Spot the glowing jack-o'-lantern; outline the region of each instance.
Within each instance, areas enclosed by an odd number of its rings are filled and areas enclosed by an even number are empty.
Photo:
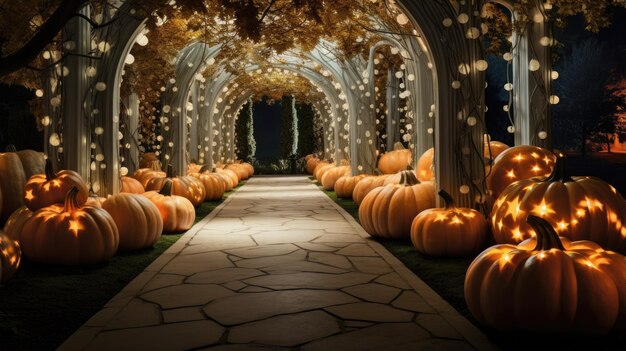
[[[19,245],[17,242],[6,235],[0,230],[0,283],[5,283],[12,278],[19,267],[21,260],[21,250]]]
[[[369,192],[363,200],[359,208],[359,218],[362,226],[372,236],[391,238],[409,238],[412,220],[423,210],[435,207],[435,195],[434,184],[430,182],[420,183],[413,171],[403,171],[400,184],[378,187]]]
[[[384,174],[394,174],[401,171],[406,170],[410,166],[412,159],[412,154],[411,150],[404,148],[402,144],[398,142],[394,146],[394,150],[386,153],[381,156],[378,162],[377,168]]]
[[[494,159],[493,164],[488,172],[487,185],[493,198],[497,198],[507,186],[517,181],[535,177],[542,177],[550,175],[553,169],[557,157],[548,150],[533,146],[524,145],[510,148],[504,151]]]
[[[187,198],[196,207],[204,202],[206,195],[204,186],[202,182],[195,178],[190,176],[175,176],[172,165],[168,165],[167,170],[167,177],[158,177],[150,179],[147,183],[146,188],[147,191],[156,191],[162,189],[166,181],[170,180],[172,183],[172,194]]]
[[[36,211],[32,217],[25,222],[19,237],[24,256],[33,261],[44,263],[70,265],[99,263],[107,260],[114,255],[117,250],[119,242],[118,230],[114,220],[104,209],[86,205],[81,207],[78,200],[79,190],[74,187],[67,194],[64,205],[52,205]]]
[[[416,216],[412,223],[411,230],[411,240],[418,252],[435,257],[462,257],[477,253],[486,244],[488,227],[487,221],[481,213],[473,209],[456,207],[452,198],[447,192],[441,190],[439,194],[445,202],[445,208],[437,208],[425,210]]]
[[[89,195],[88,187],[80,175],[76,172],[69,170],[62,170],[55,174],[52,168],[52,163],[47,159],[45,169],[45,174],[37,174],[32,176],[25,185],[23,191],[25,204],[30,210],[35,211],[41,208],[54,204],[59,204],[63,202],[68,192],[75,186],[78,191],[77,200],[80,206],[86,202]]]
[[[616,327],[623,328],[626,317],[626,258],[614,252],[605,251],[591,241],[570,242],[566,239],[561,239],[547,221],[535,216],[529,215],[528,222],[536,234],[536,239],[530,239],[519,245],[497,245],[483,251],[472,263],[468,269],[465,280],[465,297],[469,310],[480,323],[502,330],[521,329],[536,332],[574,332],[588,334],[605,334]]]
[[[172,181],[168,178],[164,183],[163,187],[160,192],[150,191],[143,194],[146,197],[157,206],[163,220],[163,232],[169,233],[187,230],[192,227],[195,219],[195,210],[193,205],[189,200],[184,197],[175,195],[172,194]]]
[[[533,178],[516,182],[507,187],[496,201],[492,209],[491,218],[492,233],[497,243],[518,243],[532,236],[533,232],[531,228],[524,220],[527,215],[532,214],[540,216],[550,223],[560,235],[575,240],[592,240],[606,249],[622,252],[626,251],[626,202],[616,189],[600,179],[592,177],[571,177],[566,173],[565,157],[559,156],[551,176],[544,178]]]

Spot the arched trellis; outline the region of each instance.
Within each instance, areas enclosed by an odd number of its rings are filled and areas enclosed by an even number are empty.
[[[475,63],[482,58],[482,47],[480,41],[467,39],[465,35],[468,28],[478,26],[478,18],[481,2],[420,1],[398,0],[397,3],[418,28],[432,67],[433,80],[435,87],[435,101],[434,105],[437,186],[450,191],[461,205],[474,206],[476,201],[484,201],[484,170],[482,163],[482,135],[484,131],[484,73],[475,69]],[[115,94],[119,96],[118,85],[114,83],[108,89],[93,96],[87,105],[94,106],[101,101],[107,101],[108,107],[99,112],[106,111],[107,125],[106,133],[110,136],[103,141],[103,151],[106,159],[104,171],[106,180],[101,193],[117,192],[118,164],[115,155],[118,145],[116,137],[116,117],[120,102],[115,100]],[[545,109],[547,96],[529,96],[529,84],[524,88],[523,79],[519,79],[518,97],[521,105],[527,104],[529,110],[545,111],[543,121],[546,130],[549,125],[549,108]],[[516,122],[518,135],[515,141],[522,142],[527,138],[531,142],[537,142],[535,137],[537,126],[520,118],[523,107],[519,107]],[[136,33],[134,29],[140,26],[142,21],[133,16],[123,4],[116,13],[117,20],[109,26],[124,26],[124,18],[132,20],[133,24],[126,24],[125,32]],[[542,75],[540,81],[546,84],[546,92],[549,92],[550,78],[549,60],[533,75]],[[524,74],[523,63],[529,61],[522,56],[527,51],[520,51],[519,62],[520,76]],[[125,48],[131,46],[134,39],[130,35],[125,44],[121,38],[118,43]],[[68,149],[70,141],[77,135],[64,135],[64,146]],[[459,65],[469,66],[468,74],[459,74]],[[88,160],[83,159],[76,168],[84,168]],[[81,72],[80,67],[69,67],[72,71]],[[468,20],[459,23],[460,14]],[[450,21],[448,26],[441,25],[445,20]],[[541,142],[549,145],[549,138]],[[541,12],[543,8],[538,6],[537,11]],[[546,24],[536,23],[544,28]]]

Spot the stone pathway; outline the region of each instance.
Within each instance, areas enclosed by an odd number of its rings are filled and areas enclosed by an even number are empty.
[[[225,350],[485,350],[494,348],[486,337],[376,242],[370,239],[357,223],[305,177],[255,177],[179,240],[65,342],[60,349],[114,350],[119,349],[181,350],[196,349]]]

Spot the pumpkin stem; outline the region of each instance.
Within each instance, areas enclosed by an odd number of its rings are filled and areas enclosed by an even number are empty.
[[[71,190],[66,194],[64,205],[64,212],[72,212],[80,208],[80,206],[78,202],[78,197],[79,191],[77,187],[73,186]]]
[[[561,182],[563,183],[568,182],[572,182],[573,180],[567,171],[566,162],[566,158],[563,154],[559,154],[558,156],[552,172],[550,176],[548,177],[546,181],[551,182]]]
[[[5,152],[17,152],[17,150],[15,146],[16,145],[10,144],[5,147]]]
[[[456,207],[455,206],[454,200],[450,194],[444,190],[443,189],[439,191],[438,194],[444,201],[445,205],[445,209],[448,209]]]
[[[172,182],[170,179],[166,179],[162,188],[159,193],[162,195],[169,196],[173,195],[172,194]]]
[[[168,164],[167,166],[166,177],[168,178],[172,178],[176,177],[172,164]]]
[[[46,180],[49,181],[53,180],[54,179],[56,174],[55,173],[53,167],[52,161],[48,158],[45,162],[45,170]]]
[[[541,250],[546,251],[552,249],[558,249],[563,251],[565,249],[558,235],[549,222],[539,217],[533,215],[529,215],[526,220],[528,224],[532,227],[536,234],[537,243],[535,249],[536,251]]]
[[[160,161],[152,161],[151,164],[150,168],[155,171],[160,171],[162,170],[160,165],[159,162]]]
[[[412,171],[404,171],[400,172],[401,177],[399,185],[410,186],[420,184],[420,182],[417,178],[416,174]]]

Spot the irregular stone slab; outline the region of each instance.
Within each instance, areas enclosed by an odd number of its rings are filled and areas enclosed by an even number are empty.
[[[228,259],[227,255],[221,252],[209,252],[211,253],[206,253],[191,255],[178,256],[174,258],[162,269],[161,273],[170,273],[188,276],[199,272],[210,271],[228,267],[232,267],[235,265]]]
[[[369,245],[365,244],[352,244],[343,248],[335,253],[338,254],[348,256],[377,257],[379,256]]]
[[[392,302],[392,306],[397,308],[402,309],[423,313],[436,313],[432,306],[427,303],[424,299],[413,291],[404,291],[396,300]]]
[[[404,289],[411,289],[411,288],[397,273],[393,272],[394,273],[390,273],[383,275],[377,279],[376,278],[376,282],[382,284],[399,288]]]
[[[185,281],[186,283],[195,284],[222,284],[230,281],[241,280],[257,276],[264,275],[265,273],[257,269],[245,268],[224,268],[219,270],[197,273],[189,277]]]
[[[189,246],[185,247],[181,252],[181,255],[186,255],[233,249],[251,247],[257,247],[256,242],[246,235],[233,235],[229,234],[227,235],[221,234],[224,236],[218,236],[204,237],[192,240]]]
[[[144,292],[164,287],[181,284],[185,277],[180,275],[168,274],[157,274],[142,288],[142,292]]]
[[[323,234],[312,242],[319,243],[361,243],[365,240],[359,236],[355,234]]]
[[[436,337],[451,339],[455,339],[462,340],[463,338],[456,329],[455,329],[438,314],[434,314],[422,313],[417,316],[416,321],[417,323]]]
[[[350,328],[363,328],[375,325],[376,324],[372,322],[356,321],[351,321],[347,320],[349,321],[344,321],[344,326]]]
[[[378,322],[407,322],[412,320],[414,315],[413,313],[407,311],[396,309],[387,305],[383,304],[364,302],[344,305],[325,308],[325,310],[342,319],[367,321]]]
[[[247,285],[239,281],[231,281],[220,285],[226,288],[234,291],[238,291],[246,287],[247,287]]]
[[[280,316],[231,328],[229,332],[228,341],[232,343],[259,343],[268,345],[287,346],[294,346],[331,335],[341,331],[337,320],[328,314],[321,311],[314,311],[284,316]]]
[[[258,320],[278,315],[298,312],[321,308],[330,306],[357,302],[358,300],[342,292],[334,291],[312,290],[294,290],[290,291],[277,291],[248,294],[238,294],[223,298],[212,302],[203,309],[206,315],[224,325],[234,325]]]
[[[260,257],[275,256],[286,255],[291,253],[299,249],[296,245],[290,244],[279,244],[275,245],[270,245],[260,246],[249,248],[228,250],[224,250],[228,253],[242,258],[255,258]]]
[[[346,273],[350,270],[333,267],[323,264],[306,261],[302,261],[300,262],[291,263],[285,264],[281,264],[269,267],[264,268],[263,270],[269,273],[274,274],[286,274],[302,272],[308,272],[331,273]]]
[[[145,300],[159,304],[164,309],[197,306],[203,305],[218,298],[234,294],[234,292],[221,286],[213,284],[184,284],[155,290],[142,294],[141,297]]]
[[[342,289],[342,291],[366,301],[388,304],[401,293],[400,289],[391,287],[384,285],[373,283],[369,283],[371,284],[366,284],[354,286]]]
[[[161,315],[160,310],[157,305],[151,303],[147,303],[138,299],[133,299],[129,304],[108,323],[106,325],[104,329],[115,329],[130,328],[150,326],[161,324]]]
[[[341,268],[347,269],[352,268],[352,264],[347,258],[343,256],[330,253],[316,252],[311,252],[309,255],[308,260],[312,262],[322,263],[328,265],[336,267]]]
[[[306,259],[307,253],[306,251],[299,249],[291,254],[280,256],[275,256],[263,257],[248,259],[242,259],[234,263],[239,267],[248,268],[261,268],[273,266],[281,264],[287,264],[300,261],[304,261]]]
[[[335,251],[338,249],[337,248],[320,244],[314,243],[310,243],[306,242],[308,243],[297,243],[296,245],[303,249],[310,251],[331,252]]]
[[[214,346],[209,348],[201,349],[199,350],[222,351],[290,351],[291,348],[261,345],[248,344],[242,345],[231,344],[227,345],[222,345]]]
[[[256,277],[244,280],[245,284],[260,286],[272,289],[295,289],[302,288],[325,289],[338,289],[354,285],[366,283],[377,277],[373,275],[357,272],[352,272],[340,274],[332,274],[320,273],[304,272],[300,273],[277,275],[272,275]]]
[[[265,292],[272,291],[272,290],[264,288],[253,286],[248,286],[238,291],[241,293],[250,293]]]
[[[303,346],[300,350],[307,351],[318,351],[339,350],[343,351],[374,350],[378,350],[387,347],[393,348],[394,346],[416,341],[427,340],[431,337],[429,333],[414,323],[387,323],[365,328],[360,330],[333,336],[313,342]],[[417,348],[411,350],[422,350]]]
[[[393,270],[388,264],[385,260],[379,257],[349,257],[350,260],[358,270],[367,273],[379,274],[383,274],[393,272]]]
[[[398,345],[381,347],[376,350],[385,351],[413,351],[417,350],[424,351],[465,351],[476,350],[466,342],[461,341],[431,338],[427,340],[410,342]]]
[[[116,350],[176,350],[193,349],[217,343],[225,330],[214,322],[206,320],[198,321],[169,324],[149,327],[125,329],[101,332],[97,336],[87,347],[87,349],[96,351],[101,350],[105,351]]]
[[[185,308],[181,308],[166,310],[162,311],[163,319],[163,323],[173,323],[191,321],[198,320],[202,320],[206,319],[199,308],[195,307],[187,307]]]
[[[299,230],[296,232],[287,228],[282,228],[285,229],[281,232],[271,232],[256,234],[252,236],[256,242],[260,245],[282,244],[287,243],[293,243],[308,242],[315,239],[324,233],[317,229]]]

